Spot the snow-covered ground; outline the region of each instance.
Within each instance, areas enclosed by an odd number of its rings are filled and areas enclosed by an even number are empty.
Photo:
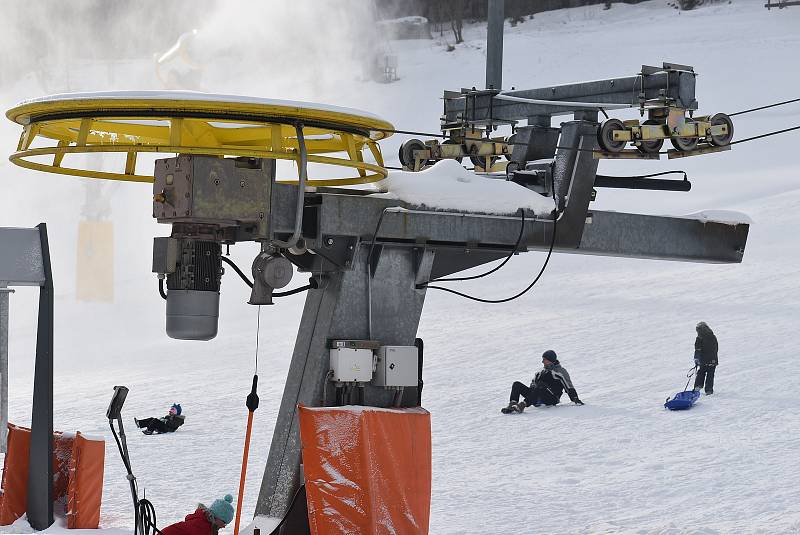
[[[742,265],[709,265],[554,254],[540,283],[525,297],[504,305],[482,305],[432,291],[428,294],[419,332],[426,345],[424,406],[432,413],[433,459],[432,534],[575,533],[678,534],[800,533],[800,417],[797,410],[800,297],[800,168],[796,156],[797,132],[734,147],[730,152],[670,162],[602,161],[600,173],[621,175],[684,168],[694,184],[690,193],[599,190],[596,209],[682,215],[709,209],[747,213],[754,220]],[[0,160],[0,226],[32,226],[44,220],[49,226],[56,290],[55,428],[107,436],[106,469],[101,522],[104,534],[115,535],[133,526],[127,482],[104,417],[114,384],[131,388],[124,410],[134,471],[165,525],[237,488],[246,416],[244,404],[254,366],[256,309],[245,304],[249,293],[233,276],[223,280],[220,335],[209,343],[168,340],[163,331],[163,305],[150,270],[151,239],[168,231],[150,220],[150,186],[119,183],[111,191],[116,247],[114,305],[75,302],[75,246],[82,201],[98,187],[78,180],[18,169]],[[679,14],[662,0],[636,5],[593,6],[541,14],[513,28],[506,26],[504,86],[521,88],[635,74],[642,65],[668,61],[693,65],[699,73],[697,92],[701,112],[731,112],[800,96],[800,8],[767,11],[760,0],[730,2]],[[310,60],[335,62],[339,59],[301,48],[291,69],[285,53],[264,57],[265,68],[280,67],[276,79],[259,79],[247,65],[228,65],[229,77],[206,77],[203,90],[281,99],[306,99],[377,112],[401,129],[437,131],[442,90],[483,84],[486,29],[477,25],[464,27],[465,42],[447,53],[445,40],[392,43],[401,80],[392,84],[362,83],[343,61],[338,78],[325,63],[316,83],[292,85],[293,68],[305,79]],[[251,519],[302,307],[302,297],[293,297],[261,312],[259,368],[261,404],[256,416],[244,504],[244,518]],[[532,410],[512,417],[499,414],[513,380],[529,381],[547,348],[556,349],[586,405]],[[29,424],[37,290],[22,287],[11,298],[10,421]],[[662,409],[663,399],[682,388],[693,357],[694,324],[706,320],[720,339],[720,363],[715,396],[702,398],[693,410],[676,414]],[[505,297],[524,287],[540,268],[543,253],[519,255],[494,276],[458,287],[480,296]],[[800,124],[800,104],[735,117],[737,138]],[[131,418],[163,414],[173,401],[183,404],[187,424],[175,434],[150,437],[133,433]],[[77,90],[156,88],[139,67],[109,83],[103,65],[87,72]],[[319,46],[328,31],[306,2],[295,2],[275,17],[278,25],[289,20]],[[31,76],[0,86],[2,109],[43,93]],[[0,122],[0,152],[10,153],[16,144],[17,126]],[[221,35],[234,7],[226,7],[205,31]],[[381,145],[391,166],[403,136],[394,136]],[[247,265],[256,249],[243,244],[232,251],[239,265]],[[0,533],[31,531],[22,520]],[[237,17],[256,27],[269,18]]]

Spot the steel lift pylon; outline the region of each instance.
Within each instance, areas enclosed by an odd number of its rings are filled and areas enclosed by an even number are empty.
[[[414,346],[428,281],[529,250],[695,262],[738,263],[743,259],[749,224],[594,210],[589,206],[596,192],[598,159],[598,88],[618,86],[611,94],[628,93],[625,78],[576,85],[542,99],[534,89],[520,97],[527,101],[498,100],[499,70],[487,68],[487,76],[497,76],[488,92],[467,90],[448,100],[443,129],[464,132],[482,124],[487,132],[499,122],[527,118],[530,126],[515,141],[499,143],[466,137],[460,149],[484,159],[511,149],[515,168],[501,176],[553,199],[553,210],[546,214],[526,213],[521,235],[519,210],[498,214],[427,208],[338,186],[377,183],[388,175],[377,142],[395,130],[390,123],[364,112],[314,104],[180,92],[124,92],[63,95],[27,101],[6,114],[24,128],[12,162],[36,170],[99,178],[153,183],[153,217],[172,228],[169,236],[154,239],[153,270],[166,285],[167,334],[180,339],[207,340],[216,336],[222,265],[222,246],[251,241],[261,247],[253,262],[251,304],[272,304],[277,290],[288,285],[294,268],[311,279],[256,506],[256,515],[286,517],[303,481],[297,406],[319,407],[350,402],[379,407],[420,405],[420,385],[392,391],[366,382],[342,399],[340,390],[330,382],[330,343],[335,340],[361,340],[399,346]],[[689,69],[666,66],[664,72],[650,73],[647,88],[655,98],[678,99],[690,109],[694,102],[694,74]],[[119,173],[64,166],[70,154],[117,152],[126,155],[124,169]],[[350,177],[323,180],[307,177],[308,162],[348,169]],[[136,173],[137,155],[146,152],[180,155],[157,161],[154,175]],[[281,533],[304,533],[309,523],[302,505],[284,524]],[[286,181],[275,177],[278,158],[297,163],[298,180]],[[405,154],[418,162],[430,158],[430,147],[416,148]],[[553,128],[550,117],[570,113],[573,119]],[[34,139],[50,144],[33,149]]]

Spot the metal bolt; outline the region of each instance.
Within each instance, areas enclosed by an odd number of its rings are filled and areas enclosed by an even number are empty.
[[[326,243],[328,246],[332,246],[334,243],[334,239],[332,238],[328,238],[326,239]]]
[[[244,188],[246,184],[244,180],[240,181],[240,187]]]
[[[214,182],[214,184],[218,186],[220,184],[220,180],[219,179],[215,179]]]

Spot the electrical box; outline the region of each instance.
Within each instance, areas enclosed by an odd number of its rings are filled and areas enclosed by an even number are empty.
[[[330,349],[330,367],[333,372],[332,380],[338,382],[371,382],[373,375],[373,350],[368,348],[337,347]]]
[[[377,359],[377,366],[373,382],[374,386],[393,387],[418,387],[418,364],[419,358],[417,346],[381,346],[376,353]]]

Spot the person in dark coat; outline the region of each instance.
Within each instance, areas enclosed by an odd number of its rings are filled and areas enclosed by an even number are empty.
[[[170,408],[166,416],[159,418],[133,419],[137,428],[143,429],[144,434],[149,435],[156,433],[164,433],[173,432],[184,423],[185,416],[181,415],[182,410],[180,404],[173,404]]]
[[[230,523],[234,516],[234,512],[232,504],[233,497],[229,494],[222,499],[215,500],[209,508],[199,503],[195,512],[186,516],[184,521],[179,522],[166,527],[161,530],[162,535],[217,535],[218,531]]]
[[[545,405],[550,406],[558,404],[564,391],[566,391],[571,401],[578,405],[583,405],[576,391],[566,370],[560,365],[556,353],[552,350],[547,350],[542,354],[543,369],[537,372],[530,386],[517,381],[512,384],[509,405],[500,410],[505,414],[521,412],[528,406],[536,406]],[[520,395],[524,398],[521,402]]]
[[[699,322],[696,327],[697,336],[695,342],[695,353],[694,355],[695,365],[697,369],[694,390],[699,391],[704,388],[707,395],[713,394],[715,369],[718,364],[718,342],[716,337],[710,327],[704,322]]]

